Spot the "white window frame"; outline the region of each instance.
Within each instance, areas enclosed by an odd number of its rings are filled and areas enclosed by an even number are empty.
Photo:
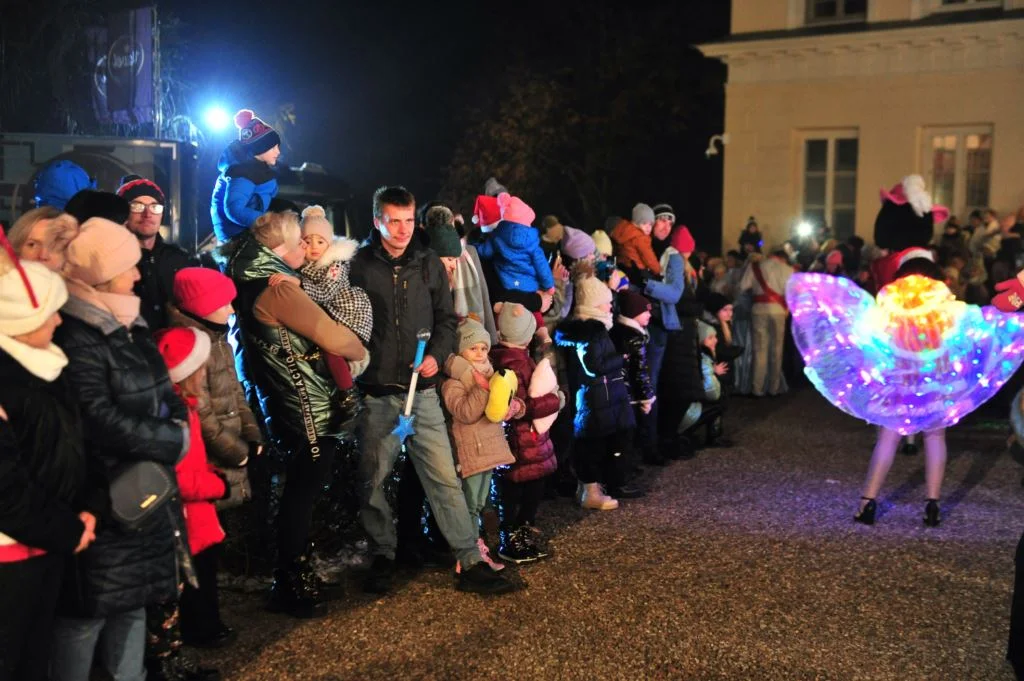
[[[997,7],[1002,7],[1004,4],[1004,0],[966,0],[968,2],[949,5],[944,4],[942,0],[929,0],[931,13],[946,12],[953,12],[966,11]]]
[[[947,136],[954,135],[958,137],[955,159],[953,194],[953,205],[945,206],[965,224],[969,211],[976,209],[983,210],[991,206],[967,206],[967,149],[964,139],[971,134],[988,134],[991,138],[988,197],[991,204],[992,190],[992,170],[995,152],[995,143],[994,126],[990,124],[971,125],[930,126],[922,128],[921,141],[921,170],[928,189],[932,190],[934,167],[933,138],[937,136]]]
[[[880,1],[878,0],[866,0],[865,12],[861,14],[849,16],[842,15],[834,18],[825,18],[817,19],[812,17],[812,8],[815,4],[815,0],[803,0],[804,5],[803,18],[803,24],[806,26],[815,26],[839,24],[862,23],[866,22],[872,1]],[[845,0],[837,0],[837,11],[842,12],[842,2]]]
[[[860,155],[859,132],[858,128],[845,128],[843,129],[808,130],[799,131],[797,138],[799,147],[798,156],[798,169],[799,175],[796,211],[799,222],[804,220],[806,177],[807,172],[806,143],[811,140],[827,140],[825,199],[825,212],[827,225],[834,233],[835,227],[833,217],[835,208],[834,193],[835,176],[834,163],[837,140],[858,139],[858,157],[855,177],[860,175]],[[854,233],[856,233],[856,215],[857,207],[856,196],[852,206],[854,210]]]

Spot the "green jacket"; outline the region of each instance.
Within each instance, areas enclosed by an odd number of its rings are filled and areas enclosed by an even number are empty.
[[[244,380],[251,383],[249,393],[253,387],[272,439],[285,450],[308,445],[314,458],[319,455],[319,439],[341,436],[339,408],[333,398],[334,387],[332,382],[317,370],[321,360],[319,348],[309,340],[282,326],[273,327],[261,323],[255,318],[254,309],[257,300],[267,287],[270,275],[279,273],[294,277],[299,276],[282,259],[247,233],[228,261],[227,272],[237,286],[236,324],[244,360]]]

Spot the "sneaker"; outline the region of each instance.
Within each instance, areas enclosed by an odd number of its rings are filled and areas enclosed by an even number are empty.
[[[537,547],[528,539],[529,530],[524,527],[520,527],[510,532],[502,531],[502,540],[499,547],[499,556],[504,560],[518,564],[537,561],[542,557]]]
[[[491,569],[485,562],[481,561],[464,570],[460,570],[455,588],[460,591],[492,595],[507,593],[520,589],[519,585],[511,581],[502,574]]]
[[[363,589],[365,592],[379,595],[385,595],[391,591],[395,567],[395,561],[382,555],[377,555],[374,558],[368,574],[365,578],[363,584]]]
[[[544,559],[550,557],[551,553],[543,536],[538,527],[529,524],[522,526],[525,541],[532,547],[536,554],[538,559]]]

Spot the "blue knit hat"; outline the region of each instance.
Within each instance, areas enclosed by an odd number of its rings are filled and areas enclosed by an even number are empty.
[[[239,142],[255,156],[267,152],[275,146],[280,145],[280,137],[274,129],[256,116],[252,110],[243,109],[236,113],[234,120],[239,132]]]
[[[96,181],[82,168],[70,160],[60,160],[49,164],[39,171],[34,184],[34,198],[36,207],[50,206],[63,211],[69,199],[83,189],[96,189]]]

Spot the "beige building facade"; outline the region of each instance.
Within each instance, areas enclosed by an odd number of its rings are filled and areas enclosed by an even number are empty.
[[[704,54],[727,64],[723,205],[723,248],[733,248],[749,215],[757,216],[768,248],[787,240],[801,221],[828,225],[839,238],[856,233],[870,242],[881,188],[891,186],[910,173],[922,174],[938,203],[946,204],[964,223],[970,210],[990,206],[1000,211],[1016,210],[1024,201],[1024,0],[732,0],[731,36],[725,41],[699,46]]]

